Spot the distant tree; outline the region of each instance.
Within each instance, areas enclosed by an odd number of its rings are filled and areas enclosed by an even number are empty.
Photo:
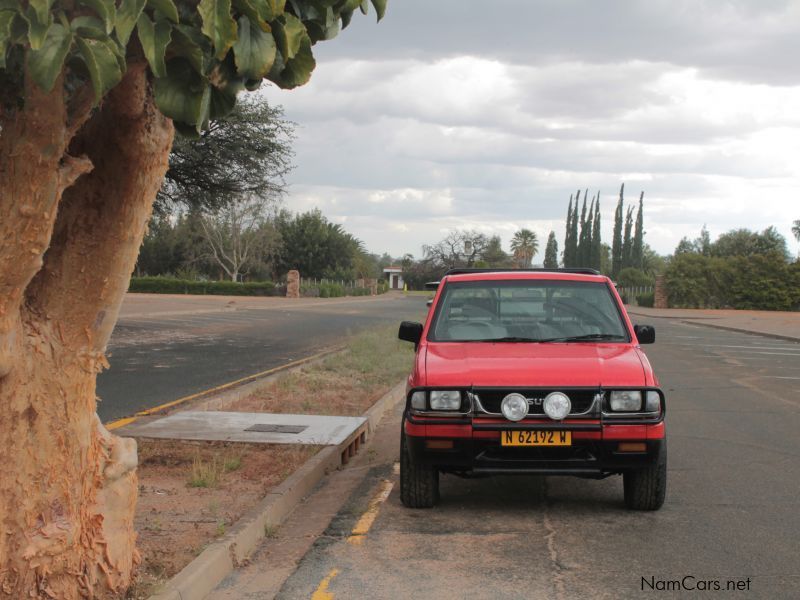
[[[680,254],[697,253],[697,247],[695,243],[688,239],[685,235],[679,242],[675,249],[674,254],[676,256]]]
[[[576,199],[573,209],[573,214],[570,231],[570,249],[571,263],[564,266],[575,267],[578,262],[579,226],[579,211],[578,209],[580,197],[580,190],[577,190]]]
[[[721,234],[711,246],[711,255],[720,257],[764,255],[773,253],[781,255],[786,260],[790,259],[785,238],[773,227],[771,225],[760,233],[741,228]]]
[[[481,256],[481,260],[486,263],[487,267],[492,268],[500,268],[509,266],[509,257],[502,247],[502,239],[498,236],[492,236],[489,240]]]
[[[548,238],[545,251],[543,267],[549,269],[554,269],[558,268],[558,247],[555,232],[551,231]]]
[[[423,246],[423,252],[426,260],[435,265],[441,266],[447,269],[458,267],[473,267],[476,261],[480,260],[489,243],[488,237],[473,230],[457,230],[450,233],[442,240],[435,244]]]
[[[612,260],[611,273],[615,279],[622,267],[623,247],[622,231],[623,227],[624,197],[624,182],[620,190],[619,198],[616,209],[612,242],[611,253]]]
[[[611,247],[606,243],[601,243],[600,254],[600,264],[599,271],[605,275],[611,276],[612,261],[611,256]]]
[[[642,272],[653,278],[658,275],[662,274],[666,268],[667,264],[665,258],[656,253],[646,242],[643,247]]]
[[[799,242],[800,240],[800,220],[794,220],[792,228],[792,232],[795,237]]]
[[[213,210],[232,200],[243,196],[267,198],[278,198],[285,193],[285,176],[292,168],[294,130],[295,124],[283,118],[283,108],[270,106],[263,98],[242,96],[231,113],[213,120],[197,139],[177,136],[169,155],[169,168],[155,204],[156,213],[171,212],[177,205]]]
[[[355,261],[359,253],[363,251],[363,243],[345,231],[341,225],[329,222],[318,209],[293,216],[284,211],[275,219],[283,241],[283,249],[276,263],[278,272],[283,275],[291,269],[298,269],[302,277],[353,279],[357,277]]]
[[[624,235],[622,245],[622,268],[632,266],[632,247],[633,209],[629,208],[626,212]]]
[[[594,219],[592,234],[590,258],[590,266],[600,271],[601,267],[602,242],[601,235],[600,194],[599,189],[595,206]]]
[[[643,216],[643,200],[644,192],[642,191],[640,195],[638,210],[635,224],[635,228],[631,251],[631,266],[641,270],[643,259],[643,245],[644,241]]]
[[[530,267],[533,258],[538,250],[538,240],[536,235],[533,231],[523,228],[515,233],[511,241],[511,249],[518,267],[521,268],[526,268]]]
[[[709,232],[706,225],[704,224],[701,230],[700,236],[695,240],[695,251],[705,256],[710,256],[711,252],[711,247],[712,243],[711,241]]]
[[[584,196],[581,210],[580,223],[580,231],[578,237],[578,247],[576,259],[574,266],[579,267],[586,266],[587,244],[587,203],[588,189],[584,194]]]
[[[241,275],[245,274],[257,260],[259,251],[258,246],[267,241],[261,238],[264,231],[261,227],[266,220],[266,205],[261,198],[241,198],[226,204],[221,208],[204,216],[201,223],[211,258],[227,275],[233,281],[239,281]]]
[[[563,262],[565,267],[570,267],[574,265],[575,257],[573,247],[575,246],[572,234],[573,210],[573,206],[572,204],[573,198],[572,194],[570,197],[566,221],[566,226],[563,256]]]

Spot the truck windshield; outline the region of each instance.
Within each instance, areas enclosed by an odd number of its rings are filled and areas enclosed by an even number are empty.
[[[549,280],[500,280],[447,283],[437,304],[428,339],[432,341],[489,342],[533,342],[546,343],[569,342],[630,342],[620,309],[608,286],[602,282],[592,282]]]

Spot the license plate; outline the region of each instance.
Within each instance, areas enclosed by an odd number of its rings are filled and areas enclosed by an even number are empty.
[[[571,431],[530,431],[513,430],[501,432],[501,446],[571,446]]]

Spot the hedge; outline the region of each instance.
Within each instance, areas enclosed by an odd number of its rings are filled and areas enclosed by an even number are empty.
[[[227,295],[250,296],[275,296],[280,295],[280,289],[276,287],[274,283],[269,281],[240,283],[229,281],[196,281],[157,276],[155,277],[132,277],[128,291],[135,293],[190,294],[195,295]]]
[[[787,263],[780,254],[721,257],[709,257],[695,253],[683,253],[675,256],[664,273],[670,308],[722,308],[793,311],[800,310],[800,262]]]

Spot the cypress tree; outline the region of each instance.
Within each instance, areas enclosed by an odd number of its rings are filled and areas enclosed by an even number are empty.
[[[567,263],[565,258],[565,267],[576,267],[578,248],[578,205],[580,198],[580,189],[577,193],[575,204],[573,206],[573,212],[569,232],[569,245],[565,249],[565,255],[569,257],[569,263]]]
[[[591,267],[596,269],[599,271],[601,267],[601,248],[602,244],[601,235],[601,222],[599,198],[600,194],[598,190],[597,201],[595,207],[593,230],[591,249]]]
[[[553,269],[558,268],[558,247],[555,234],[552,230],[549,235],[545,251],[544,262],[544,268]]]
[[[626,212],[623,243],[622,244],[622,269],[632,266],[631,262],[632,258],[632,236],[633,220],[633,208],[631,207]]]
[[[644,192],[642,191],[640,195],[638,211],[635,226],[635,231],[633,239],[631,265],[640,270],[643,266],[643,198]]]
[[[586,228],[587,206],[586,202],[587,198],[587,194],[584,194],[583,202],[581,211],[580,222],[580,232],[577,238],[578,242],[575,265],[575,267],[580,267],[584,266],[584,261],[586,246],[585,242]]]
[[[571,238],[572,209],[572,203],[573,197],[571,194],[570,197],[566,221],[566,227],[564,245],[563,261],[565,266],[566,267],[572,264],[572,257],[570,256]]]
[[[622,236],[624,201],[624,182],[621,186],[618,203],[616,208],[611,252],[612,254],[612,277],[616,278],[622,267]]]

